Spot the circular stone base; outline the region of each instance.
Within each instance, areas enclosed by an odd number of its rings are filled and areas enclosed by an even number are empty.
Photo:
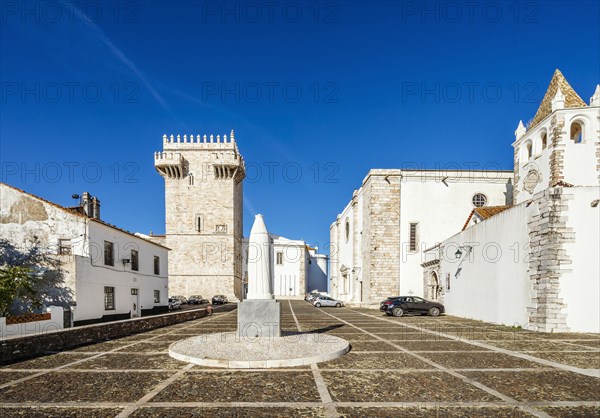
[[[298,366],[327,361],[340,357],[349,351],[349,343],[344,339],[330,335],[314,333],[288,335],[276,338],[249,338],[240,337],[234,332],[227,333],[205,334],[179,341],[169,345],[169,355],[176,359],[205,366],[227,368],[277,368]]]

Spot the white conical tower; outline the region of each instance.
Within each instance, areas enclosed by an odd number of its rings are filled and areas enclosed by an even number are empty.
[[[255,215],[254,223],[251,229],[249,240],[248,267],[248,290],[247,299],[252,300],[274,299],[270,289],[271,270],[270,272],[270,238],[262,214]]]

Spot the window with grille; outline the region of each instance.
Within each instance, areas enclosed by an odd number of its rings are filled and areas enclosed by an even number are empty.
[[[131,250],[131,269],[134,271],[138,271],[139,269],[139,260],[138,251],[136,250]]]
[[[277,252],[276,255],[276,264],[279,265],[283,265],[283,253],[281,252]]]
[[[478,193],[474,195],[472,199],[473,206],[478,207],[482,207],[486,205],[487,201],[487,199],[485,195],[480,193]]]
[[[414,252],[418,251],[418,223],[410,223],[409,230],[409,251]]]
[[[114,247],[113,243],[108,241],[104,241],[104,264],[110,266],[114,266]]]
[[[160,303],[160,290],[154,290],[154,303]]]
[[[113,287],[104,287],[104,302],[105,310],[115,310],[115,291],[114,293],[115,288]]]
[[[59,239],[59,247],[58,251],[59,255],[71,255],[72,251],[71,240],[69,239]]]
[[[158,256],[154,256],[154,273],[155,275],[159,275],[160,273],[160,257]]]

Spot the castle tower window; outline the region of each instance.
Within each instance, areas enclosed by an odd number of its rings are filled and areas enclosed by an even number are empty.
[[[473,196],[472,201],[473,206],[478,207],[484,207],[487,202],[487,198],[484,194],[480,193],[478,193]]]
[[[196,231],[201,232],[203,229],[203,222],[202,215],[196,215],[196,220],[195,224],[196,228]]]
[[[189,173],[188,178],[189,176],[189,184],[190,186],[194,185],[194,177],[192,173]]]
[[[571,124],[570,132],[570,136],[571,140],[575,143],[582,143],[583,139],[583,127],[581,123],[576,121]]]
[[[279,265],[283,265],[283,252],[277,252],[276,255],[276,264]]]
[[[529,162],[532,156],[532,143],[530,142],[529,141],[526,145],[526,160]]]

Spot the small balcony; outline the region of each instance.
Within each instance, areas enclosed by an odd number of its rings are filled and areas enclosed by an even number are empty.
[[[180,179],[184,177],[184,160],[180,153],[172,152],[155,152],[154,161],[155,169],[165,178],[176,179]]]

